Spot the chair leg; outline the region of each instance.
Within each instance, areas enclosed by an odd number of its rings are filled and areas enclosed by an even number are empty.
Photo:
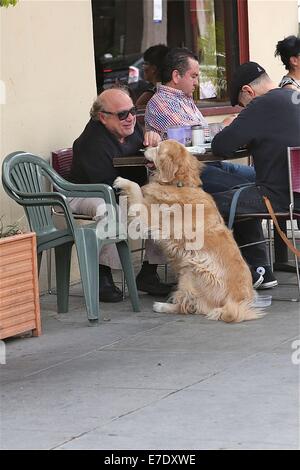
[[[269,243],[268,241],[269,253],[269,261],[272,272],[273,272],[273,259],[272,242],[272,233],[271,226],[271,222],[268,218],[267,223],[267,227],[268,237]]]
[[[40,273],[40,271],[42,259],[42,253],[44,252],[39,252],[37,255],[38,272],[38,276]]]
[[[76,246],[80,271],[88,318],[90,322],[98,321],[99,317],[99,253],[101,245],[98,244],[95,232],[92,230],[82,227],[77,230],[76,235]]]
[[[51,294],[52,294],[52,249],[50,248],[47,252],[46,257],[47,255],[47,275],[48,293]]]
[[[143,237],[142,239],[141,246],[141,251],[140,249],[141,253],[140,259],[141,265],[142,265],[144,258],[145,245],[145,241]]]
[[[140,311],[139,299],[138,294],[132,262],[128,245],[126,241],[122,240],[116,244],[121,262],[131,300],[133,311],[138,312]]]
[[[124,301],[126,296],[125,294],[126,286],[125,282],[125,278],[123,268],[121,271],[121,283],[122,297]]]
[[[55,248],[56,277],[57,303],[57,307],[58,313],[67,313],[69,304],[69,293],[70,275],[71,255],[73,243],[66,243],[66,244],[56,247]]]
[[[299,298],[298,296],[298,301],[300,301],[300,281],[299,264],[299,260],[297,255],[295,253],[294,258],[295,256],[295,262],[297,281],[298,290]],[[296,243],[295,230],[294,228],[292,216],[291,217],[291,225],[292,239],[294,247],[296,248]]]
[[[300,280],[299,265],[299,261],[297,255],[295,255],[296,274],[297,276],[298,293],[299,294],[298,301],[300,301]]]

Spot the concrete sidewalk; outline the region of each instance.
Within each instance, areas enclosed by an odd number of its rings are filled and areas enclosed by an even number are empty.
[[[293,364],[292,355],[300,361],[300,345],[296,354],[294,341],[299,339],[300,303],[274,302],[268,309],[268,315],[258,321],[236,324],[209,321],[201,316],[183,316],[152,313],[152,298],[145,294],[141,297],[142,313],[132,313],[129,299],[120,304],[101,304],[104,318],[98,327],[89,327],[82,297],[70,297],[70,314],[56,315],[56,296],[45,295],[41,299],[43,316],[42,321],[43,336],[36,338],[14,338],[6,341],[7,364],[1,366],[1,449],[290,449],[299,449],[299,365]],[[71,289],[81,293],[80,285]],[[279,279],[285,279],[288,275],[280,274]]]

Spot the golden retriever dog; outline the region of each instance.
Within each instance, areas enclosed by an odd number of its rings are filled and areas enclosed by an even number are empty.
[[[160,143],[158,147],[148,149],[145,153],[146,159],[155,164],[156,172],[151,182],[141,188],[135,183],[119,177],[114,181],[114,187],[120,189],[122,194],[127,195],[129,208],[128,214],[132,221],[137,217],[134,207],[140,205],[146,208],[146,214],[140,220],[145,230],[152,234],[160,245],[178,278],[178,286],[167,303],[155,302],[153,306],[155,312],[205,314],[208,319],[229,322],[238,322],[255,319],[260,315],[259,311],[251,306],[255,297],[250,270],[243,258],[230,230],[226,226],[212,197],[201,189],[200,173],[203,164],[187,151],[184,146],[173,140],[167,140]],[[155,218],[155,223],[150,216],[153,207],[160,207],[160,216]],[[178,234],[178,227],[183,221],[183,230]],[[165,223],[168,218],[169,226]]]

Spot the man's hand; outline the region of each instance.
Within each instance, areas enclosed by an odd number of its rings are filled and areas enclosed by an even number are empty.
[[[145,131],[143,145],[147,147],[148,146],[155,147],[161,142],[161,138],[159,134],[153,131],[147,131],[146,133]]]
[[[231,124],[237,116],[237,114],[234,115],[230,116],[229,116],[225,118],[222,122],[223,127],[225,127]]]

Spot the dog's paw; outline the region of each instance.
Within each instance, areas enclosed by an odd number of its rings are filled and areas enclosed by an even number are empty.
[[[129,180],[126,179],[121,177],[118,177],[114,180],[113,184],[113,188],[116,189],[122,190],[127,188]]]
[[[165,310],[164,308],[166,304],[162,302],[154,302],[153,305],[153,311],[157,313],[161,313],[166,311]]]
[[[153,311],[157,313],[180,313],[180,308],[179,304],[174,304],[166,302],[154,302],[153,307]]]

